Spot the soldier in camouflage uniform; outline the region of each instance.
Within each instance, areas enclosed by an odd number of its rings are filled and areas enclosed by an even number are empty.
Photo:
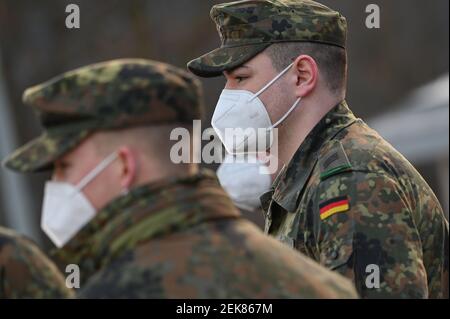
[[[81,190],[97,210],[95,216],[55,252],[54,256],[60,265],[75,264],[80,267],[81,285],[79,297],[86,298],[331,298],[353,298],[357,296],[349,280],[329,271],[265,235],[249,222],[243,219],[220,186],[214,174],[206,170],[199,170],[195,164],[173,164],[170,157],[170,131],[176,127],[191,129],[193,119],[201,118],[201,95],[199,82],[186,72],[162,63],[145,60],[126,59],[96,64],[73,71],[26,91],[24,101],[36,110],[45,129],[44,135],[15,152],[4,162],[7,167],[20,172],[32,172],[53,168],[53,180],[75,184],[107,154],[115,150],[120,155]]]
[[[64,278],[57,268],[34,243],[10,230],[0,227],[0,299],[9,298],[32,299],[39,298],[67,298],[72,297],[73,293],[66,287]]]
[[[440,205],[432,190],[409,162],[379,135],[353,114],[345,101],[346,65],[346,19],[339,13],[314,1],[288,0],[261,0],[257,1],[240,1],[213,6],[211,16],[217,26],[222,42],[221,47],[189,63],[187,68],[201,77],[212,77],[224,74],[227,80],[227,89],[258,91],[283,68],[294,60],[293,68],[260,96],[272,121],[278,120],[295,98],[302,98],[300,105],[279,128],[279,169],[271,189],[261,197],[266,223],[265,231],[279,240],[305,254],[325,266],[351,279],[363,298],[437,298],[448,297],[448,225]]]

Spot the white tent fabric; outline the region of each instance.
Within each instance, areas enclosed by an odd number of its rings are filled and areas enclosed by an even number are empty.
[[[419,164],[435,161],[436,159],[448,157],[449,147],[449,76],[448,74],[435,81],[415,91],[399,105],[392,108],[396,111],[385,113],[381,116],[373,119],[369,121],[369,125],[376,130],[387,140],[412,162]]]

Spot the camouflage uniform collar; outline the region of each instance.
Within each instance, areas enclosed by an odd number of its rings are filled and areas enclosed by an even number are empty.
[[[205,221],[229,218],[237,218],[241,215],[234,207],[219,183],[214,173],[207,170],[201,170],[198,174],[183,178],[173,178],[139,187],[111,202],[62,249],[53,251],[53,255],[63,269],[68,263],[77,264],[80,268],[85,280],[95,272],[108,263],[116,256],[139,243],[170,233],[184,230]],[[214,204],[223,203],[226,209],[210,209],[212,195],[216,199]]]
[[[274,193],[272,197],[275,201],[287,211],[294,211],[297,206],[297,201],[317,162],[318,158],[318,152],[326,142],[332,139],[343,129],[354,123],[357,119],[348,107],[346,101],[342,101],[329,112],[315,127],[308,135],[295,154],[288,165],[284,167],[274,182]]]

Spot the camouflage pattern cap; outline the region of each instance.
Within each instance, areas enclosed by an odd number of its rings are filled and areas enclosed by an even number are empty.
[[[32,107],[36,112],[44,130],[41,136],[18,149],[3,161],[6,167],[19,172],[35,172],[50,169],[54,161],[78,145],[93,132],[103,130],[119,129],[136,126],[159,125],[174,123],[192,123],[192,120],[202,118],[202,95],[200,82],[187,72],[178,68],[159,62],[141,59],[120,59],[86,66],[64,74],[49,81],[26,90],[23,97],[24,103]]]
[[[216,24],[222,42],[221,47],[188,63],[189,70],[198,76],[207,77],[213,77],[221,75],[223,71],[233,69],[248,61],[274,43],[285,42],[315,42],[338,46],[345,48],[346,43],[347,25],[346,20],[340,13],[314,1],[304,0],[245,0],[215,5],[211,11],[211,16]]]

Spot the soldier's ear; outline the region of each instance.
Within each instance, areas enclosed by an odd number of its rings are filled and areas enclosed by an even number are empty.
[[[303,98],[307,96],[313,92],[317,85],[318,80],[319,72],[317,64],[311,56],[307,55],[301,55],[295,59],[293,66],[294,69],[295,83],[296,88],[295,89],[296,96]]]
[[[130,147],[126,146],[121,146],[118,151],[119,159],[121,163],[120,181],[121,185],[120,186],[124,189],[129,189],[134,181],[136,177],[137,171],[137,155],[132,151]]]

